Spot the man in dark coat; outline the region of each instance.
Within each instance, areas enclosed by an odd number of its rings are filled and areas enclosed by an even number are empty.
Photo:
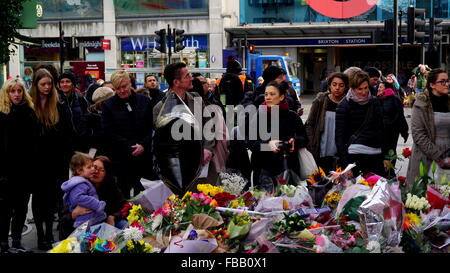
[[[161,91],[156,76],[151,74],[147,74],[145,78],[144,83],[144,87],[137,89],[136,92],[137,93],[144,95],[150,98],[152,104],[152,108],[160,101],[161,101],[164,96],[164,92]]]
[[[164,71],[164,76],[168,83],[169,89],[163,99],[155,106],[153,110],[155,133],[154,141],[155,155],[159,174],[166,185],[176,194],[182,195],[187,191],[196,191],[196,186],[199,182],[198,178],[202,167],[211,162],[215,145],[215,140],[206,140],[201,124],[205,124],[210,119],[202,117],[205,105],[200,95],[196,92],[187,92],[193,88],[192,81],[193,79],[184,63],[175,63],[167,66]],[[182,139],[178,139],[174,134],[182,134]],[[202,120],[198,119],[199,114],[194,111],[202,111],[200,116]],[[182,126],[177,129],[176,128],[181,122]],[[212,163],[207,170],[211,171]]]
[[[65,72],[61,74],[58,81],[59,89],[58,91],[61,102],[66,105],[65,109],[69,111],[67,114],[70,118],[72,128],[74,133],[73,140],[73,144],[72,151],[86,151],[88,145],[82,141],[80,135],[81,127],[81,123],[83,116],[87,114],[87,109],[90,105],[86,98],[78,92],[75,91],[76,81],[75,76],[69,72]]]
[[[378,88],[378,85],[381,75],[379,71],[379,70],[374,67],[365,67],[364,69],[365,73],[366,71],[369,75],[370,80],[369,85],[369,90],[372,96],[376,97]]]
[[[152,171],[152,155],[151,151],[152,141],[152,110],[150,98],[136,93],[131,90],[131,80],[128,73],[122,70],[118,70],[113,73],[111,77],[111,81],[115,88],[116,94],[102,103],[102,126],[105,135],[109,141],[109,154],[114,164],[118,181],[118,185],[126,198],[130,198],[130,189],[134,188],[134,195],[137,195],[143,188],[140,182],[140,178],[154,179],[155,177]]]

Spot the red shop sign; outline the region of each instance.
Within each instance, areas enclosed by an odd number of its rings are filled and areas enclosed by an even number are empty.
[[[102,45],[102,49],[105,50],[110,50],[111,48],[111,40],[103,39],[101,41]]]

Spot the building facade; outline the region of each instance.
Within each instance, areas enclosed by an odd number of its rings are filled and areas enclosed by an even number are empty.
[[[172,62],[180,60],[185,62],[192,68],[223,68],[222,50],[227,44],[224,28],[238,25],[239,19],[238,11],[239,1],[209,0],[157,1],[125,0],[67,0],[63,1],[47,0],[41,0],[43,7],[43,16],[39,21],[38,28],[29,30],[20,30],[21,34],[31,37],[42,39],[43,43],[39,46],[20,46],[9,66],[9,74],[23,76],[26,69],[44,63],[51,63],[60,71],[60,33],[59,22],[62,22],[62,28],[66,42],[64,70],[71,69],[77,72],[78,76],[83,80],[85,73],[108,80],[113,71],[120,68],[129,69],[139,68],[161,73],[168,56],[156,50],[155,31],[170,28],[183,29],[185,38],[184,44],[185,48],[180,52],[172,54],[171,58]],[[134,73],[138,87],[143,84],[145,73]]]
[[[300,79],[302,90],[317,91],[321,80],[329,71],[342,71],[351,66],[375,66],[384,73],[390,73],[392,69],[392,42],[384,42],[380,35],[384,29],[384,21],[393,18],[393,0],[363,1],[319,1],[303,0],[299,1],[289,0],[240,0],[240,18],[238,26],[224,29],[230,36],[230,40],[241,45],[250,44],[254,45],[255,49],[265,55],[273,54],[290,56],[299,63],[297,72]],[[421,45],[411,45],[406,42],[406,36],[407,28],[406,23],[408,6],[412,5],[418,8],[425,8],[427,20],[432,17],[443,19],[443,42],[439,49],[441,66],[448,63],[449,49],[448,29],[450,16],[450,9],[449,0],[398,0],[398,10],[402,20],[401,24],[398,72],[402,85],[406,83],[412,69],[422,62],[422,55],[425,55],[425,64],[428,60],[428,53],[423,54]]]

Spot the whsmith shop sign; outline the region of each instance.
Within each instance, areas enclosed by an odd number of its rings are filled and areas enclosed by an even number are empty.
[[[121,51],[146,51],[154,48],[159,44],[155,40],[156,36],[147,36],[149,37],[143,36],[145,37],[123,37],[121,40]],[[194,48],[197,50],[208,50],[208,40],[207,35],[184,35],[185,39],[186,38],[183,44],[186,48]]]

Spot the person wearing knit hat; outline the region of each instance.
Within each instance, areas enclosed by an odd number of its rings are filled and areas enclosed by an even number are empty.
[[[98,87],[94,92],[92,96],[92,101],[96,104],[101,102],[113,96],[114,95],[114,91],[111,88],[107,87]]]
[[[90,104],[84,96],[79,92],[75,92],[75,87],[77,82],[74,74],[70,72],[65,72],[60,75],[58,82],[59,88],[58,92],[60,100],[64,106],[68,109],[72,129],[74,133],[74,140],[73,151],[85,151],[87,143],[85,143],[81,137],[81,132],[83,129],[81,124],[83,116],[87,113],[87,109]]]
[[[264,80],[265,83],[268,83],[272,81],[277,79],[280,75],[283,75],[283,70],[277,66],[268,66],[263,72],[262,76]]]
[[[107,140],[105,136],[102,127],[101,117],[102,113],[102,106],[105,101],[110,98],[114,96],[115,92],[111,88],[107,87],[99,87],[92,93],[92,100],[95,104],[90,105],[88,109],[86,114],[83,119],[83,127],[82,135],[86,140],[89,146],[89,151],[94,148],[96,151],[96,155],[102,155],[107,153]]]

